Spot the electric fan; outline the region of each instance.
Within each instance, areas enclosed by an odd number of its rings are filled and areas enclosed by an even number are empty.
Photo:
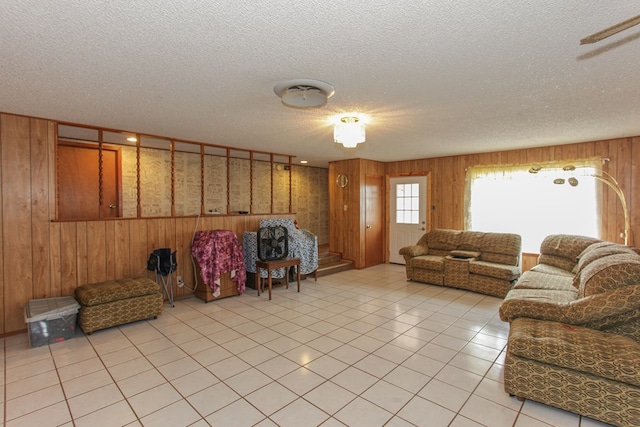
[[[270,227],[262,227],[257,230],[257,242],[258,258],[263,261],[276,260],[284,258],[288,256],[288,231],[286,227],[282,226],[274,226]]]

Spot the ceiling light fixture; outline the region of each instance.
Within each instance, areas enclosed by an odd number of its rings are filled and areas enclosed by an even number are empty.
[[[364,124],[360,122],[358,117],[352,116],[340,118],[341,122],[335,125],[334,130],[334,142],[342,144],[347,148],[354,148],[359,144],[365,142],[366,136],[365,128]]]
[[[326,82],[310,79],[296,79],[279,83],[274,86],[274,91],[281,99],[283,104],[289,107],[296,108],[313,108],[322,106],[326,104],[328,99],[335,93],[334,87]]]

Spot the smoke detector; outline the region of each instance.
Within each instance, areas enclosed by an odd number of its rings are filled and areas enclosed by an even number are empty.
[[[326,104],[328,99],[335,93],[334,87],[328,83],[322,81],[310,79],[296,79],[278,83],[274,87],[275,94],[279,96],[283,104],[289,107],[296,108],[313,108],[322,106]]]

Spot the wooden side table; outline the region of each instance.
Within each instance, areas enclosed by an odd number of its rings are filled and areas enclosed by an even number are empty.
[[[288,284],[289,268],[296,266],[298,292],[300,292],[300,258],[288,257],[282,258],[284,259],[263,261],[257,259],[256,262],[255,285],[259,296],[262,288],[262,281],[260,275],[260,269],[266,269],[268,273],[267,281],[268,279],[269,301],[272,297],[272,270],[282,268],[286,268],[284,279],[288,289]]]

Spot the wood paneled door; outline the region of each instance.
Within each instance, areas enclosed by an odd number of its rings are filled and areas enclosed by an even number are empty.
[[[380,264],[384,262],[383,216],[383,199],[384,195],[383,188],[383,177],[378,175],[366,175],[365,182],[365,267],[367,267]]]
[[[57,159],[58,219],[88,219],[113,218],[121,216],[120,177],[121,161],[119,148],[102,146],[102,157],[97,145],[83,144],[59,141],[57,152]]]

